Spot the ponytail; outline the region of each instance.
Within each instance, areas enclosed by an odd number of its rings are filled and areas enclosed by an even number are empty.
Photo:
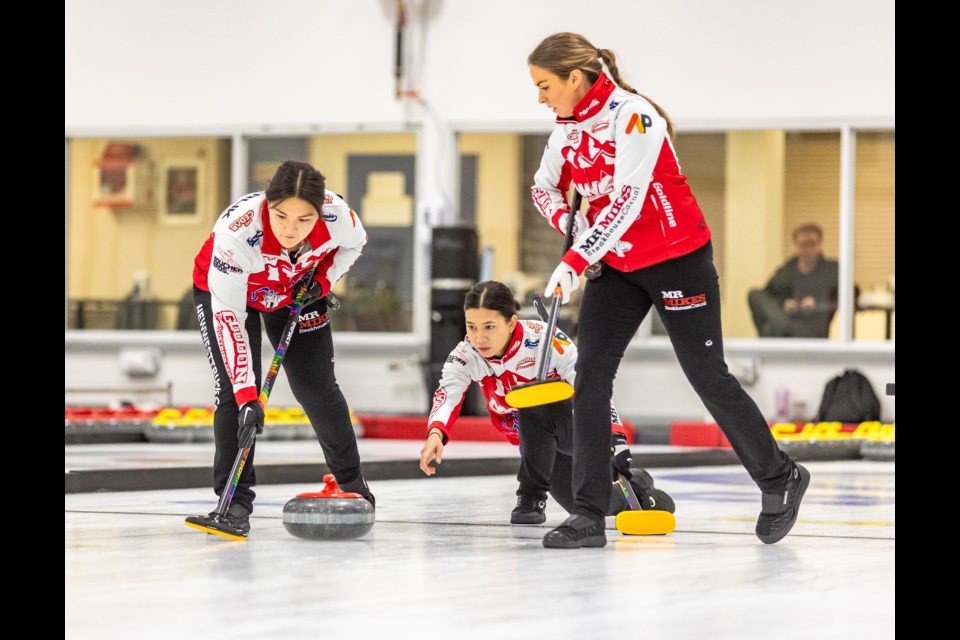
[[[654,107],[659,115],[666,121],[668,136],[672,139],[674,135],[674,125],[666,112],[655,102],[626,83],[621,76],[617,67],[615,54],[611,50],[595,48],[583,35],[567,32],[550,35],[540,43],[528,57],[528,65],[534,65],[542,68],[565,80],[569,78],[572,71],[576,69],[580,70],[589,82],[594,83],[605,70],[615,84],[630,92],[642,97]]]
[[[651,99],[626,83],[622,78],[617,67],[615,54],[610,49],[597,49],[597,54],[604,68],[609,71],[609,75],[614,82],[625,90],[640,96],[652,105],[658,113],[666,121],[668,137],[673,140],[675,130],[672,121],[666,111]]]

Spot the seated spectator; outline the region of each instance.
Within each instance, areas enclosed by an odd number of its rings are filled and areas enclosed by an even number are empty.
[[[750,290],[748,299],[754,322],[761,337],[827,337],[831,320],[837,308],[838,290],[838,262],[824,258],[822,254],[823,230],[818,224],[804,224],[793,231],[795,255],[776,271],[763,290]]]

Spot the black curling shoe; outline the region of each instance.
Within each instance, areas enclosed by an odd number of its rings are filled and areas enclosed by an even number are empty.
[[[605,547],[607,541],[604,526],[604,521],[595,521],[588,517],[575,514],[569,516],[561,525],[547,533],[543,539],[543,546],[549,548]]]
[[[675,504],[672,498],[664,491],[655,487],[653,478],[649,473],[642,469],[631,469],[633,478],[630,481],[632,485],[643,510],[662,510],[671,513],[675,513]]]
[[[762,509],[756,525],[756,534],[760,540],[766,544],[772,544],[777,542],[787,535],[795,523],[798,516],[800,504],[810,480],[810,472],[801,465],[794,463],[790,476],[783,489],[779,492],[762,494]]]
[[[510,524],[542,524],[547,519],[544,512],[546,500],[525,492],[519,491],[517,493],[518,498],[516,506],[511,513]]]
[[[238,503],[232,503],[229,507],[225,516],[221,518],[221,521],[226,524],[240,534],[244,536],[248,535],[251,529],[250,522],[250,511]],[[207,516],[213,520],[217,514],[216,509]]]

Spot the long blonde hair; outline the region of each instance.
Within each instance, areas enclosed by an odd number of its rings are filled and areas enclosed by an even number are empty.
[[[580,70],[591,84],[598,79],[605,65],[613,81],[625,90],[639,95],[648,101],[666,121],[668,134],[671,140],[674,136],[674,127],[672,121],[664,110],[652,100],[629,85],[622,79],[616,64],[616,57],[612,50],[595,48],[583,35],[570,32],[561,32],[549,36],[542,41],[527,58],[528,65],[534,65],[549,71],[563,80],[567,80],[573,70]]]

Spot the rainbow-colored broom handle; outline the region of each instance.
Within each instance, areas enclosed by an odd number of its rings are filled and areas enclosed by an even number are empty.
[[[296,329],[303,296],[312,283],[317,266],[315,265],[306,274],[290,308],[290,314],[262,387],[259,397],[259,402],[265,408],[273,385],[277,377],[288,346]],[[221,517],[225,516],[231,502],[250,451],[255,441],[256,435],[256,429],[249,429],[240,445],[240,449],[230,474],[231,481],[228,489],[222,492],[217,509],[217,514]]]

